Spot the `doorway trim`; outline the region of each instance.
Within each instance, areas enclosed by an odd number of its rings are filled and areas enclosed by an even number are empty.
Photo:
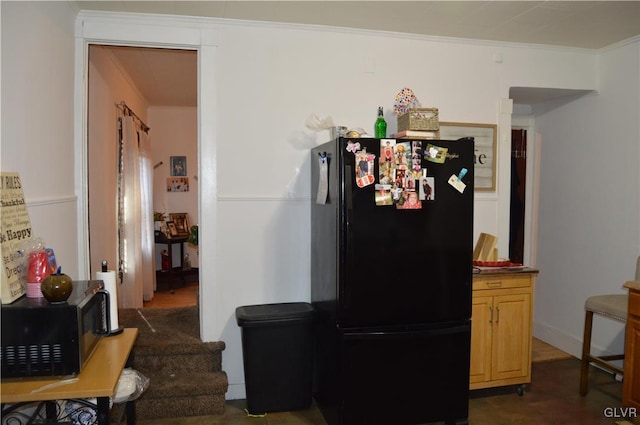
[[[214,238],[217,220],[217,156],[216,123],[217,111],[216,60],[218,40],[218,31],[204,19],[137,14],[93,12],[81,11],[76,18],[75,41],[74,116],[74,166],[76,191],[78,198],[78,263],[80,279],[90,279],[88,219],[87,127],[88,101],[88,53],[90,44],[97,44],[196,50],[198,55],[198,157],[199,179],[198,192],[199,228],[199,255],[208,259],[200,265],[200,278],[199,305],[206,305],[210,308],[200,308],[200,336],[203,341],[215,341],[218,336],[214,333],[223,326],[216,314],[219,289],[215,274],[217,259],[217,251]]]
[[[534,128],[535,120],[533,116],[527,115],[512,115],[511,129],[522,129],[526,131],[527,135],[526,163],[527,173],[525,187],[525,199],[524,246],[523,263],[531,267],[536,267],[537,237],[538,208],[539,168],[540,170],[539,155],[539,144],[536,139]]]

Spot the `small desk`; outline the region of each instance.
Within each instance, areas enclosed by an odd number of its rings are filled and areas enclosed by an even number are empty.
[[[15,378],[3,380],[0,385],[0,400],[3,405],[2,410],[3,417],[12,410],[11,406],[5,409],[5,403],[40,402],[75,399],[97,398],[97,410],[98,425],[109,425],[110,417],[109,403],[110,397],[114,396],[117,384],[122,371],[130,360],[130,355],[138,333],[138,328],[125,328],[123,334],[102,338],[81,373],[76,376],[77,381],[40,390],[45,386],[55,384],[65,379],[75,377],[53,378],[44,377],[32,378]],[[134,401],[127,403],[127,423],[131,425],[135,423],[135,409]],[[55,417],[56,413],[54,403],[47,403],[46,410],[48,419]]]

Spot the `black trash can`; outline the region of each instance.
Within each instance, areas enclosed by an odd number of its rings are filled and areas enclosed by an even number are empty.
[[[267,412],[287,411],[305,409],[310,406],[312,397],[313,353],[313,332],[314,310],[311,304],[301,302],[244,306],[236,308],[236,322],[241,328],[244,370],[247,401],[247,408],[250,414],[263,414]]]

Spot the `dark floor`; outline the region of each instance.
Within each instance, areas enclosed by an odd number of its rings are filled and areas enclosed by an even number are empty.
[[[532,366],[532,384],[527,386],[523,396],[517,396],[515,387],[472,391],[469,405],[469,424],[474,425],[601,425],[640,425],[640,418],[625,418],[624,413],[629,411],[621,408],[622,384],[613,379],[612,375],[597,369],[591,368],[589,393],[584,397],[578,395],[580,361],[574,358],[564,360],[559,360],[536,363]],[[307,410],[288,412],[268,413],[265,417],[250,417],[244,410],[246,404],[244,400],[228,401],[224,415],[203,417],[179,418],[150,421],[138,421],[138,425],[228,425],[326,425],[323,416],[314,404]]]

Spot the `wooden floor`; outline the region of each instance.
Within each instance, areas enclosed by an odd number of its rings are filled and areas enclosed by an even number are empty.
[[[532,343],[532,361],[533,363],[553,360],[566,359],[573,357],[571,354],[564,352],[549,344],[534,337]]]
[[[165,285],[159,285],[152,300],[143,303],[143,308],[172,308],[193,306],[197,305],[198,297],[198,289],[199,285],[197,281],[194,282],[175,285],[174,289],[174,293],[171,293]]]

